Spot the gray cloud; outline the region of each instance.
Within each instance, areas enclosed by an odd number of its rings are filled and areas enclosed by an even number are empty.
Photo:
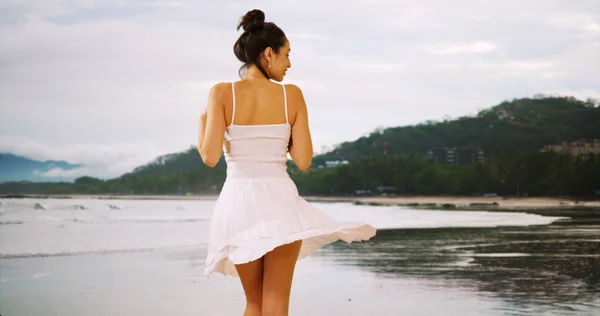
[[[446,1],[259,1],[250,6],[244,1],[211,2],[199,1],[98,1],[51,0],[47,1],[10,1],[3,5],[0,16],[0,151],[9,151],[39,159],[48,157],[86,164],[95,176],[113,176],[128,171],[160,154],[183,150],[195,143],[197,117],[204,107],[209,87],[216,82],[236,80],[239,65],[231,51],[238,34],[234,29],[240,16],[257,6],[285,30],[292,43],[292,68],[285,82],[300,84],[308,100],[316,149],[359,137],[379,126],[395,126],[470,114],[506,99],[544,93],[559,93],[585,97],[600,97],[600,4],[596,1]]]

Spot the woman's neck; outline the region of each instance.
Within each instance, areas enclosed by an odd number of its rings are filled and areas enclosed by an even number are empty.
[[[248,80],[250,81],[257,80],[268,80],[260,70],[254,65],[250,65],[244,77],[244,80]]]

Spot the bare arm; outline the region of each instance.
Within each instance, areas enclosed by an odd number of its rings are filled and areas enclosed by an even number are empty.
[[[221,83],[212,87],[209,93],[207,108],[202,114],[199,121],[198,148],[199,153],[206,165],[213,168],[218,162],[223,152],[223,144],[225,128],[224,108],[223,106],[222,97],[226,91],[226,84]]]
[[[294,104],[297,110],[295,120],[292,126],[291,138],[291,142],[289,150],[290,155],[300,170],[307,170],[311,165],[313,154],[313,148],[311,135],[308,120],[308,114],[306,104],[302,92],[299,87],[292,85],[287,85],[288,95],[288,101],[293,104]]]

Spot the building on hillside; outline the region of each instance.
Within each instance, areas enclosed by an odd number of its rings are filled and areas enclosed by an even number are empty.
[[[398,190],[394,187],[390,186],[378,186],[377,185],[376,190],[379,195],[386,196],[392,196],[396,195],[397,191]]]
[[[435,163],[437,164],[448,163],[453,163],[453,154],[449,155],[452,157],[449,157],[447,148],[433,148],[428,150],[427,154],[427,158],[431,160]]]
[[[503,108],[500,108],[495,111],[497,118],[503,121],[511,121],[515,119],[515,116],[509,111]]]
[[[600,139],[594,139],[588,140],[584,139],[580,139],[572,142],[563,142],[552,144],[547,145],[542,148],[540,152],[549,152],[562,153],[569,154],[574,157],[585,156],[589,154],[600,154]]]
[[[479,162],[483,162],[484,158],[484,153],[482,149],[476,148],[456,148],[454,154],[455,158],[454,159],[456,164],[462,165],[469,164],[474,164]]]
[[[349,164],[349,161],[347,160],[332,160],[330,161],[325,161],[324,165],[319,165],[318,168],[331,168]]]
[[[463,147],[443,148],[432,148],[427,152],[427,156],[433,163],[438,164],[446,164],[467,165],[476,163],[484,161],[484,153],[482,149],[477,148]]]

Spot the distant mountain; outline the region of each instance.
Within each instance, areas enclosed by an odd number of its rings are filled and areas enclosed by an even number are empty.
[[[82,167],[80,164],[73,164],[63,161],[51,161],[53,160],[43,161],[33,160],[28,158],[8,153],[0,153],[0,182],[17,181],[47,182],[66,181],[73,181],[75,178],[67,177],[52,177],[44,176],[43,174],[54,169],[59,168],[65,170],[70,170]]]

